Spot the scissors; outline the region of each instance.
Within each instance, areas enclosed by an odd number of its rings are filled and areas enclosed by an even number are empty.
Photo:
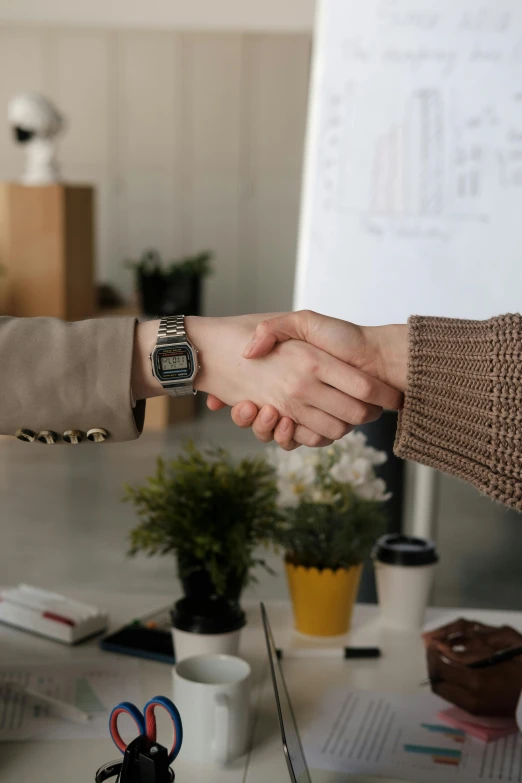
[[[178,710],[171,700],[163,696],[156,696],[145,705],[143,713],[133,704],[129,702],[121,702],[112,710],[109,720],[109,728],[111,736],[117,748],[124,754],[128,746],[122,739],[118,729],[118,718],[123,713],[128,714],[135,721],[140,736],[144,736],[152,743],[156,742],[157,731],[155,715],[155,707],[161,707],[165,709],[172,721],[174,732],[174,738],[172,747],[168,756],[169,766],[178,755],[181,748],[183,737],[183,732],[181,718]]]

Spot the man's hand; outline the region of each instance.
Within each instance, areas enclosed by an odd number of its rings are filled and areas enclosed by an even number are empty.
[[[348,364],[352,382],[350,394],[361,400],[372,398],[378,388],[382,394],[383,385],[388,390],[387,399],[383,406],[393,410],[402,406],[402,394],[406,386],[408,327],[404,325],[377,327],[363,327],[308,311],[301,311],[262,321],[257,327],[253,337],[243,353],[244,358],[255,359],[265,356],[279,343],[294,339],[307,342]],[[325,441],[312,438],[310,432],[295,424],[288,416],[280,417],[280,412],[273,406],[265,406],[259,411],[254,402],[243,402],[233,408],[231,417],[240,428],[252,426],[257,438],[264,442],[275,440],[282,448],[289,450],[301,444],[310,445],[326,445]],[[218,398],[210,395],[207,405],[213,411],[225,406]]]

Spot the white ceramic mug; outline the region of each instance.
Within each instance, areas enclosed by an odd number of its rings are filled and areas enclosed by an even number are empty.
[[[195,762],[224,764],[244,754],[247,750],[250,731],[250,711],[251,669],[248,663],[239,658],[226,655],[204,655],[183,659],[174,670],[174,698],[183,723],[183,743],[179,759]]]

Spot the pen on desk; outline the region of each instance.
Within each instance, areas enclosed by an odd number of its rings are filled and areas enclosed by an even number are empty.
[[[0,687],[4,692],[27,697],[28,699],[37,704],[48,708],[50,714],[56,717],[67,719],[75,722],[86,723],[92,718],[88,713],[75,706],[44,694],[32,690],[14,682],[4,682]]]
[[[377,647],[353,647],[323,648],[299,647],[301,648],[277,649],[277,655],[278,659],[319,658],[360,659],[373,659],[381,657],[381,650]]]
[[[469,664],[469,668],[476,669],[487,668],[491,666],[511,660],[516,657],[520,656],[522,653],[522,646],[503,649],[495,652],[489,657],[475,661]]]
[[[503,649],[495,652],[488,657],[467,664],[463,664],[465,668],[477,670],[490,667],[513,659],[521,655],[522,655],[522,646]],[[433,686],[438,684],[443,681],[441,677],[438,678],[428,679],[422,682],[420,686],[425,686],[429,685]]]

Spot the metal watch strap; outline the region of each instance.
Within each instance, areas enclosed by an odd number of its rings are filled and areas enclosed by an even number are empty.
[[[192,382],[187,383],[181,383],[175,386],[164,385],[164,388],[168,395],[175,397],[181,397],[196,394],[196,390],[194,390]]]
[[[176,316],[170,316],[161,318],[158,332],[157,345],[167,344],[178,341],[183,341],[187,339],[185,328],[185,318],[183,314]],[[180,397],[195,394],[192,381],[185,383],[181,383],[171,386],[165,384],[164,388],[171,397]]]
[[[187,338],[185,330],[185,318],[182,314],[178,316],[170,316],[161,318],[158,333],[157,344],[161,344]]]

